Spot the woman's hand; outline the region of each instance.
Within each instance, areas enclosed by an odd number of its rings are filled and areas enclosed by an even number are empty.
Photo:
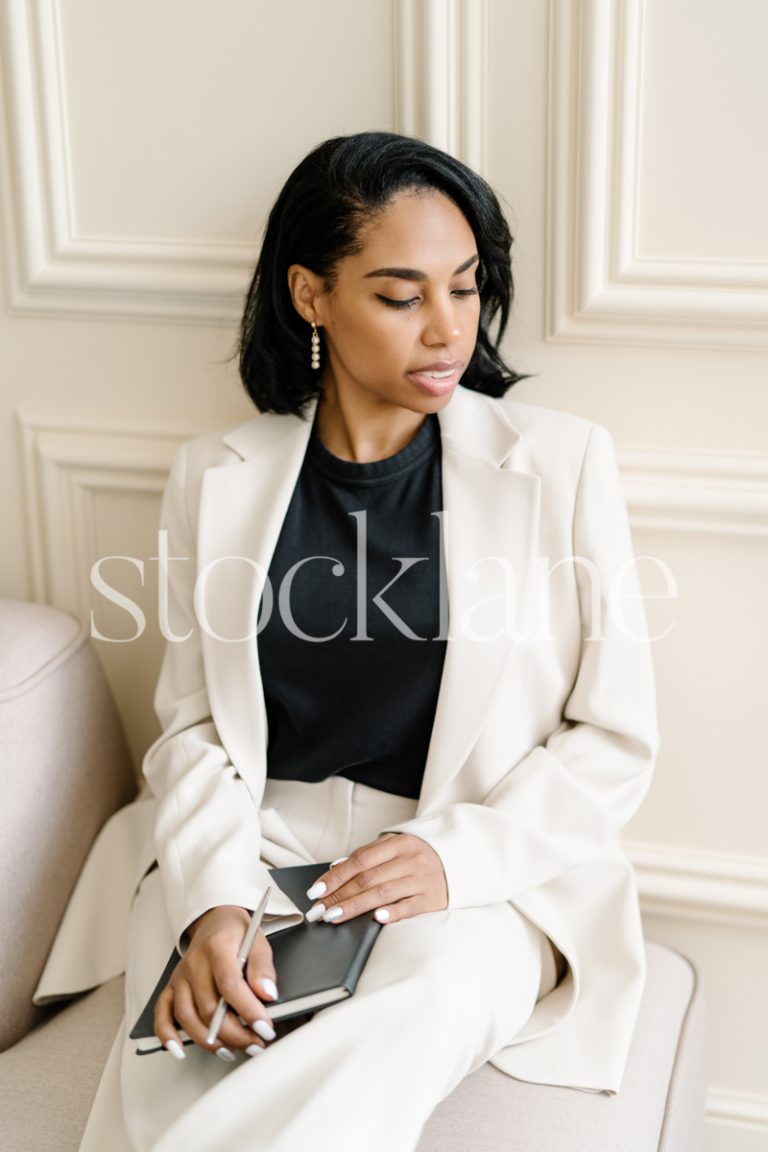
[[[320,876],[308,893],[310,899],[319,900],[306,916],[311,922],[321,918],[330,923],[340,923],[366,912],[375,911],[375,918],[382,923],[391,923],[423,913],[446,909],[448,902],[447,882],[440,857],[426,841],[409,834],[386,833],[373,842],[356,849],[351,855]]]
[[[249,914],[244,908],[223,905],[207,912],[187,929],[192,941],[158,1000],[154,1019],[155,1033],[166,1048],[178,1058],[183,1058],[184,1052],[176,1025],[185,1030],[194,1042],[226,1060],[235,1060],[231,1049],[245,1049],[252,1056],[276,1035],[264,1001],[277,999],[276,979],[271,948],[262,930],[257,933],[244,973],[236,958],[249,923]],[[219,1031],[218,1039],[211,1044],[206,1043],[210,1025],[220,995],[224,996],[229,1008]]]

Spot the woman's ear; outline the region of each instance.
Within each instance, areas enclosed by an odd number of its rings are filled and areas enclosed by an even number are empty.
[[[310,270],[299,264],[292,264],[288,270],[288,285],[294,307],[301,317],[308,323],[318,322],[315,304],[316,297],[320,295],[324,289],[324,284],[321,278]]]

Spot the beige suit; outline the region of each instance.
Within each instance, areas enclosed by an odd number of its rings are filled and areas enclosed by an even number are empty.
[[[452,910],[509,902],[552,939],[570,963],[567,978],[538,1004],[513,1044],[493,1057],[497,1067],[520,1078],[596,1090],[618,1091],[643,987],[643,953],[634,874],[614,840],[647,791],[657,743],[652,671],[635,576],[627,518],[610,438],[603,429],[576,418],[507,400],[495,401],[460,388],[440,416],[449,626],[448,648],[421,794],[415,816],[391,827],[421,836],[436,849],[445,867]],[[260,813],[266,766],[266,722],[254,632],[261,588],[305,452],[312,420],[265,414],[226,435],[210,435],[183,447],[173,467],[162,516],[169,535],[169,626],[181,640],[169,644],[156,700],[164,734],[147,755],[145,772],[154,796],[112,823],[94,856],[92,876],[122,836],[123,888],[128,893],[155,851],[160,861],[168,917],[177,938],[194,918],[215,904],[256,905],[266,880],[265,862],[279,864],[302,856],[275,812]],[[42,997],[82,980],[65,931],[39,988]],[[109,976],[121,960],[105,951],[87,980]],[[141,837],[136,828],[155,821],[155,846]],[[279,895],[269,909],[274,916],[293,912]],[[89,904],[98,903],[93,880]]]

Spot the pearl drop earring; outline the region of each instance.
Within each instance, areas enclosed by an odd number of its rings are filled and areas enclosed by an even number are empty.
[[[311,324],[312,331],[311,340],[311,368],[317,371],[320,367],[320,340],[316,325],[313,321]]]

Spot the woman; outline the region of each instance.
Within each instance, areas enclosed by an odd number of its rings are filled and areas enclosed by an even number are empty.
[[[631,869],[613,841],[646,792],[656,745],[652,677],[620,485],[607,432],[580,419],[501,399],[515,378],[498,353],[512,298],[509,231],[492,190],[458,161],[420,142],[384,132],[328,140],[307,156],[289,178],[271,213],[242,325],[241,373],[261,415],[241,428],[185,445],[173,467],[162,515],[168,533],[169,643],[156,699],[164,733],[145,758],[159,867],[145,878],[133,908],[127,970],[127,1018],[138,1013],[175,939],[185,953],[158,1005],[155,1025],[168,1053],[138,1058],[130,1041],[114,1052],[82,1147],[116,1147],[108,1094],[121,1075],[126,1149],[274,1149],[412,1149],[433,1106],[485,1060],[520,1078],[610,1092],[619,1086],[643,983],[642,937]],[[355,995],[277,1041],[268,1011],[281,979],[262,931],[242,973],[235,958],[249,918],[268,882],[266,867],[343,857],[316,878],[313,916],[337,923],[364,913],[384,923]],[[219,993],[230,1006],[217,1040],[208,1044],[208,1027]],[[296,910],[276,891],[267,912],[279,918]],[[183,1050],[179,1026],[196,1042]]]

